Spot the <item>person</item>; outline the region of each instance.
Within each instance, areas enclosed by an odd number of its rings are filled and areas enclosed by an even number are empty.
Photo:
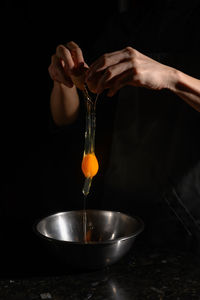
[[[121,88],[128,85],[132,86],[141,87],[157,90],[167,89],[173,92],[195,109],[200,112],[200,83],[199,79],[190,76],[176,69],[160,63],[141,53],[135,49],[129,46],[124,49],[114,52],[105,54],[93,63],[88,70],[86,77],[86,83],[91,86],[91,91],[98,94],[102,93],[105,89],[109,89],[107,94],[110,98]],[[75,86],[70,76],[77,69],[83,66],[88,67],[84,60],[82,52],[78,45],[72,41],[65,46],[59,45],[56,50],[56,54],[52,56],[52,62],[49,68],[50,77],[54,80],[54,85],[51,97],[51,110],[55,123],[60,126],[73,122],[77,117],[79,105],[79,97]]]
[[[106,30],[91,52],[96,55],[89,64],[85,58],[81,47],[72,40],[65,45],[58,45],[48,70],[53,83],[50,101],[51,112],[53,121],[57,127],[65,127],[76,122],[81,114],[82,95],[73,83],[71,76],[75,73],[85,70],[85,82],[92,93],[100,95],[97,112],[103,102],[101,110],[102,124],[107,121],[104,117],[110,102],[115,108],[113,115],[113,133],[108,139],[110,143],[109,159],[103,182],[104,190],[102,197],[103,208],[117,209],[142,216],[147,226],[148,235],[155,241],[160,240],[178,244],[181,237],[189,236],[189,244],[200,241],[200,188],[200,156],[199,128],[200,124],[200,96],[199,63],[198,52],[192,50],[197,46],[196,39],[198,35],[197,9],[199,6],[196,0],[191,6],[179,6],[177,2],[163,1],[166,5],[162,8],[153,6],[147,11],[141,6],[136,10],[129,11],[116,17],[107,25]],[[102,141],[106,140],[107,134],[104,130]],[[176,6],[175,14],[170,10]],[[176,25],[178,17],[180,22]],[[192,24],[191,20],[197,23]]]

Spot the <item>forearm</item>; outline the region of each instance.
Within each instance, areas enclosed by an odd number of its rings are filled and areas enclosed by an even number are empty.
[[[172,79],[170,84],[169,85],[169,89],[179,96],[181,98],[196,110],[200,112],[200,80],[199,80],[184,73],[180,71],[173,69],[171,69],[171,77]]]
[[[61,126],[67,125],[72,123],[77,119],[79,111],[79,97],[75,85],[71,88],[66,87],[64,84],[54,81],[54,85],[51,93],[50,102],[50,106],[52,117],[56,125]]]

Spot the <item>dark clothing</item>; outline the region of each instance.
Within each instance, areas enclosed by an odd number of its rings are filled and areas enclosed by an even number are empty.
[[[172,208],[176,215],[190,233],[200,235],[200,228],[198,224],[200,217],[200,139],[198,138],[200,125],[200,114],[192,108],[181,99],[175,95],[168,91],[153,91],[142,88],[125,87],[119,93],[119,97],[115,121],[113,139],[109,166],[105,178],[104,207],[119,209],[141,216],[146,222],[150,226],[166,223],[169,231],[173,232],[173,227],[170,229],[169,223],[174,224],[174,217],[169,218],[168,207],[166,203]],[[182,57],[182,65],[180,54],[177,61],[175,55],[158,55],[156,59],[172,66],[177,63],[176,67],[180,70],[189,58],[191,68],[193,58],[196,63],[200,59],[184,55]]]
[[[175,243],[179,243],[178,237],[189,237],[189,242],[195,240],[200,242],[200,228],[198,223],[200,219],[200,141],[199,137],[200,121],[200,114],[192,108],[176,95],[168,91],[153,91],[142,88],[125,87],[115,96],[111,99],[106,99],[106,93],[101,94],[97,108],[96,154],[100,165],[99,173],[94,179],[93,188],[89,198],[88,207],[97,207],[103,209],[119,210],[138,215],[145,221],[148,234],[156,240]],[[87,52],[90,62],[104,53],[122,49],[127,46],[131,46],[141,52],[164,64],[172,66],[196,78],[200,78],[199,68],[200,64],[199,54],[197,50],[199,35],[198,1],[179,7],[169,1],[167,6],[158,6],[156,10],[152,8],[144,12],[142,7],[136,12],[130,12],[114,17],[107,27],[103,35],[92,49]]]

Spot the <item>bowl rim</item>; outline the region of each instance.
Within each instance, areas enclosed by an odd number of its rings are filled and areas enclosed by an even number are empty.
[[[118,211],[110,210],[90,209],[85,209],[86,213],[88,211],[95,211],[110,212],[118,214],[124,215],[131,218],[136,220],[139,224],[139,229],[133,234],[128,235],[124,237],[117,238],[113,240],[101,241],[102,242],[96,241],[89,242],[79,241],[71,241],[61,240],[50,237],[48,237],[44,235],[37,229],[37,225],[43,220],[57,215],[61,215],[66,213],[77,212],[82,212],[85,210],[81,209],[77,209],[79,210],[60,211],[60,212],[50,214],[40,218],[35,221],[32,227],[35,234],[45,240],[59,244],[80,245],[88,246],[89,245],[98,245],[113,244],[120,241],[124,241],[131,238],[134,238],[140,234],[144,229],[145,225],[142,219],[136,215],[132,215]]]

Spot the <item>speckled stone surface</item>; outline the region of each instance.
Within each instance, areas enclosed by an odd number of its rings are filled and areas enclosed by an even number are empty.
[[[136,300],[140,299],[163,300],[187,300],[200,299],[200,261],[199,257],[192,253],[187,251],[183,251],[166,249],[142,249],[136,246],[122,259],[117,263],[104,269],[95,271],[81,271],[68,269],[68,267],[59,265],[45,269],[45,266],[37,266],[38,271],[31,274],[31,272],[18,276],[2,278],[0,282],[0,300],[37,300],[42,299],[65,300],[69,299],[78,300]]]

